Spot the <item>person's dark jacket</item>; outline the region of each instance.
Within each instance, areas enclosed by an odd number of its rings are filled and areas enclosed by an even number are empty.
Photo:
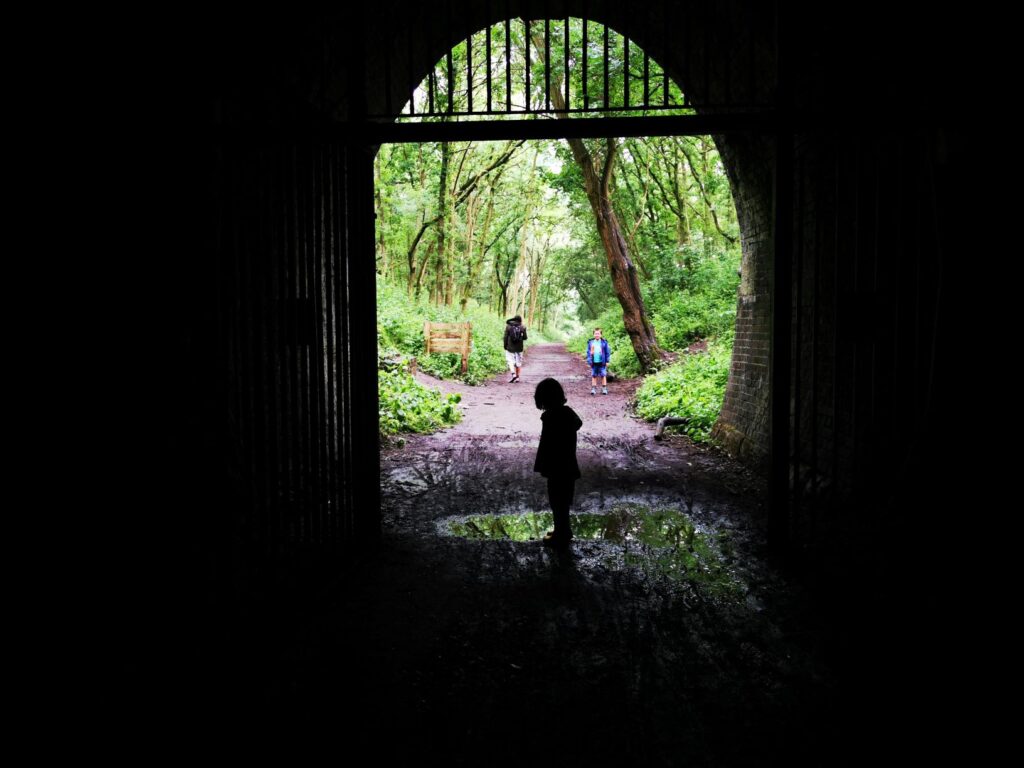
[[[515,352],[522,352],[524,347],[523,341],[527,339],[527,329],[522,324],[520,318],[516,317],[507,320],[505,329],[503,346],[506,351]],[[511,338],[511,330],[513,326],[522,326],[522,338],[516,341]]]
[[[547,478],[577,479],[581,475],[576,455],[577,441],[577,433],[583,424],[580,417],[569,407],[565,404],[545,410],[541,416],[543,426],[535,463],[534,470]]]

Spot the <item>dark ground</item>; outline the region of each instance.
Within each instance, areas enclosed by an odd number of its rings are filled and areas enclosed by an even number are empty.
[[[609,396],[590,397],[585,365],[558,345],[533,345],[528,350],[522,383],[510,385],[504,375],[476,388],[434,383],[464,393],[465,420],[457,427],[382,451],[383,547],[304,606],[290,605],[261,664],[252,694],[267,710],[344,723],[352,741],[365,743],[386,764],[438,759],[451,764],[763,765],[820,761],[833,740],[834,683],[805,597],[766,561],[763,524],[764,486],[756,476],[713,449],[699,447],[680,436],[655,444],[652,427],[626,415],[635,381],[612,382]],[[533,386],[546,375],[563,381],[571,405],[585,420],[578,451],[582,471],[574,511],[602,511],[621,501],[684,510],[704,532],[731,532],[730,566],[744,586],[739,598],[716,598],[689,583],[668,580],[649,568],[623,565],[621,547],[606,541],[575,541],[570,554],[558,555],[535,542],[475,541],[448,536],[439,521],[450,516],[546,510],[545,482],[531,471],[541,416],[532,403]]]

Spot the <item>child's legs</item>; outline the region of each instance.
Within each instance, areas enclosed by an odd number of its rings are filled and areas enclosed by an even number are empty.
[[[548,495],[554,518],[554,532],[557,537],[570,538],[572,534],[569,513],[574,497],[575,478],[548,478]]]

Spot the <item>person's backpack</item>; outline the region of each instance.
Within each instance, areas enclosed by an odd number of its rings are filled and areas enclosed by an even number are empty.
[[[510,324],[509,337],[511,343],[521,343],[524,339],[524,327],[520,324]]]

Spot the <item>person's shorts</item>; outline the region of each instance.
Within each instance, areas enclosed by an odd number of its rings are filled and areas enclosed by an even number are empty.
[[[505,350],[505,354],[507,363],[510,368],[522,367],[523,353],[521,352],[513,352]]]
[[[607,375],[607,365],[603,363],[599,364],[591,364],[593,378],[604,377]]]

